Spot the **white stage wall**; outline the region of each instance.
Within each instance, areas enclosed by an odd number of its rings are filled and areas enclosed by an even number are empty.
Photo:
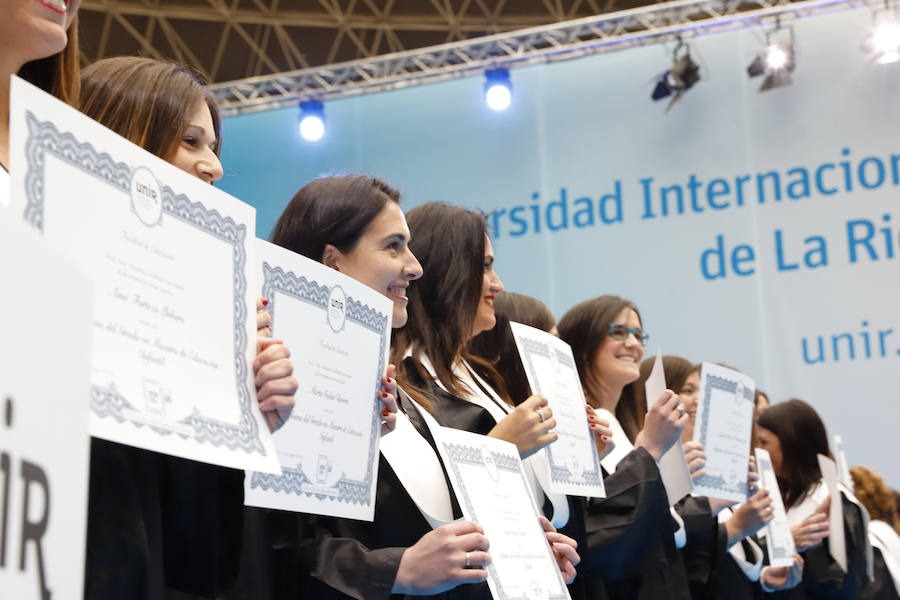
[[[760,28],[699,38],[690,42],[704,78],[670,111],[649,99],[654,77],[670,65],[672,45],[657,45],[556,64],[511,70],[515,98],[509,111],[494,114],[483,103],[483,78],[479,77],[326,103],[328,132],[317,145],[298,138],[296,108],[226,119],[223,189],[257,206],[260,236],[269,233],[285,204],[304,183],[322,173],[353,169],[379,175],[403,191],[406,209],[433,200],[494,211],[497,269],[508,289],[542,298],[559,316],[580,300],[606,293],[622,294],[638,303],[651,339],[647,350],[730,364],[750,374],[775,402],[796,396],[814,404],[832,433],[842,433],[850,464],[866,464],[881,472],[895,489],[900,487],[897,426],[900,416],[900,210],[896,207],[900,185],[900,65],[869,65],[859,46],[871,22],[869,11],[855,10],[795,22],[797,65],[791,86],[758,94],[761,78],[749,80],[745,69],[764,43]],[[680,211],[675,188],[667,192],[668,215],[661,206],[661,187],[679,186],[684,202]]]

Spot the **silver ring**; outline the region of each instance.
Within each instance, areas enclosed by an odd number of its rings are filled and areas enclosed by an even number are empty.
[[[678,404],[676,408],[676,410],[678,410],[680,416],[685,414],[686,412],[686,407],[682,404]]]
[[[471,552],[467,551],[465,553],[465,568],[467,568],[471,567],[471,563],[470,560],[471,556]]]
[[[546,419],[546,417],[542,409],[538,408],[536,411],[540,418],[540,422],[544,422]]]

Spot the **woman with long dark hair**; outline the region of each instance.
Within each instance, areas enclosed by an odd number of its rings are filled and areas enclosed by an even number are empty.
[[[214,598],[232,587],[240,553],[243,504],[243,472],[157,453],[95,438],[91,442],[90,486],[84,598],[123,598],[157,600],[179,593]],[[221,143],[220,121],[215,103],[204,89],[202,79],[183,66],[146,58],[122,57],[101,60],[82,71],[80,103],[85,114],[133,142],[196,177],[212,184],[223,175],[218,156]],[[277,340],[267,339],[268,314],[261,312],[262,300],[257,304],[259,336],[254,367],[258,399],[270,429],[275,429],[290,411],[297,386],[287,348]]]
[[[484,215],[461,207],[432,203],[414,208],[407,215],[412,237],[411,247],[427,272],[440,273],[434,277],[425,277],[409,289],[409,322],[393,339],[391,357],[397,365],[399,385],[420,405],[428,408],[441,425],[483,434],[513,443],[526,461],[526,470],[538,506],[543,505],[543,497],[528,461],[542,458],[536,451],[558,438],[552,430],[556,422],[546,398],[537,394],[515,404],[504,389],[497,390],[475,370],[474,365],[493,372],[490,364],[472,355],[465,344],[475,336],[496,326],[494,301],[504,288],[494,269],[494,255]],[[575,572],[570,562],[578,562],[572,540],[555,532],[547,520],[542,522],[565,579],[573,579]],[[565,497],[557,495],[551,499],[557,512],[555,522],[567,508]]]
[[[432,529],[405,486],[418,481],[400,480],[392,462],[381,453],[373,522],[248,508],[253,524],[249,536],[256,545],[245,553],[243,574],[236,598],[355,598],[359,600],[386,598],[394,594],[427,595],[445,592],[449,598],[464,597],[474,592],[461,584],[481,582],[486,572],[479,567],[490,561],[482,528],[464,520]],[[401,328],[407,324],[407,295],[414,281],[420,278],[424,270],[410,249],[410,233],[400,205],[400,193],[380,179],[361,175],[343,175],[318,178],[299,190],[281,215],[272,234],[272,242],[359,280],[393,301],[392,327]],[[395,418],[413,425],[390,435],[412,436],[407,452],[434,456],[433,442],[418,410],[400,397],[400,411]],[[433,475],[449,490],[436,456],[431,463],[433,473],[417,473],[421,480],[434,482]]]
[[[830,554],[824,539],[829,531],[828,517],[830,504],[830,496],[819,468],[817,455],[831,457],[825,426],[814,409],[807,403],[796,398],[764,409],[757,418],[758,445],[769,452],[782,495],[797,550],[804,556],[805,565],[801,583],[795,589],[777,593],[779,598],[822,598],[859,599],[867,578],[867,555],[869,551],[866,533],[864,512],[849,490],[841,489],[842,514],[847,556],[847,568],[846,573]]]

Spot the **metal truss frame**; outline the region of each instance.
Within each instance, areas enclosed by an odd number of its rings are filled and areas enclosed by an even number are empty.
[[[523,66],[571,59],[679,37],[683,39],[706,34],[769,23],[778,19],[781,23],[818,14],[866,6],[878,0],[676,0],[648,6],[554,24],[332,65],[250,78],[213,85],[208,87],[226,116],[294,105],[306,99],[326,100],[400,88],[479,74],[489,68]]]

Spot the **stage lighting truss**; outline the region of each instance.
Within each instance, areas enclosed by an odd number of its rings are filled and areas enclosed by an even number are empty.
[[[322,102],[317,100],[310,100],[301,102],[298,129],[301,136],[308,141],[315,142],[322,138],[325,132],[325,121],[324,106]]]
[[[766,32],[766,48],[754,58],[753,62],[747,68],[748,74],[751,78],[766,75],[759,91],[764,91],[791,84],[791,73],[795,67],[795,56],[794,33],[792,27],[782,27],[777,21],[775,28]]]
[[[679,100],[684,93],[700,80],[700,66],[694,62],[690,55],[690,50],[687,44],[680,39],[673,53],[673,66],[657,78],[655,86],[650,98],[655,101],[671,96],[671,100],[667,107],[667,111]]]
[[[896,3],[892,6],[890,2],[886,0],[884,8],[874,11],[872,16],[873,22],[872,28],[862,43],[862,50],[872,55],[870,62],[880,64],[887,64],[897,62],[900,58],[900,17]]]
[[[687,38],[759,25],[779,16],[783,21],[854,8],[869,0],[676,0],[559,23],[338,64],[252,78],[212,85],[209,89],[217,101],[224,116],[296,105],[300,99],[312,97],[328,100],[478,75],[498,64],[511,68],[566,60],[658,42],[679,37]]]

